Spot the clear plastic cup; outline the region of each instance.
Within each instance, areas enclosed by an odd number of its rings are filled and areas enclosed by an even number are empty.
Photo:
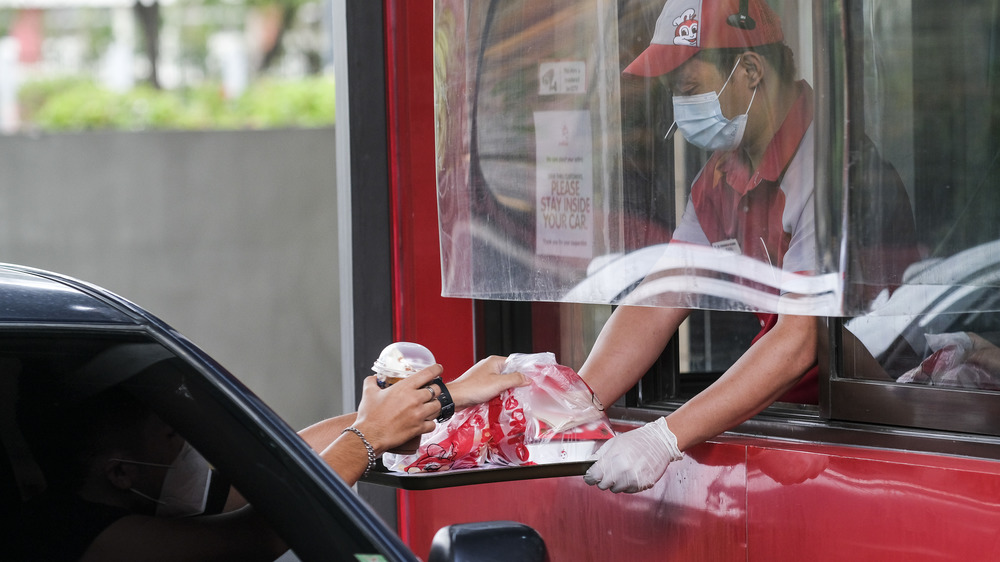
[[[434,365],[436,361],[432,353],[425,347],[419,344],[410,342],[395,342],[386,347],[375,362],[372,368],[375,374],[380,387],[385,388],[408,377],[425,368]]]
[[[386,388],[406,378],[427,367],[434,365],[436,361],[432,353],[424,346],[410,342],[396,342],[386,347],[375,362],[372,368],[376,376],[378,384],[381,388]],[[409,455],[417,452],[422,438],[418,435],[399,446],[388,451],[391,453]]]

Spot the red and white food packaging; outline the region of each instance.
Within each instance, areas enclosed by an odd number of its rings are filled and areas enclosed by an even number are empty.
[[[419,450],[413,455],[384,454],[383,462],[390,470],[400,472],[430,472],[486,466],[514,466],[582,461],[588,459],[600,444],[615,435],[605,413],[595,405],[592,391],[574,370],[556,363],[553,353],[515,354],[508,357],[503,373],[520,371],[531,381],[529,385],[508,390],[486,403],[459,411],[447,422],[438,424],[435,430],[423,436]]]

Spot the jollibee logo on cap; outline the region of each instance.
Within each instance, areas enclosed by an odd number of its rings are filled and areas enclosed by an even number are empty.
[[[695,8],[688,8],[679,16],[675,18],[672,23],[675,27],[673,44],[683,46],[697,46],[698,42],[698,34],[699,22]]]
[[[651,43],[653,45],[690,47],[701,47],[702,20],[706,17],[701,0],[668,0],[657,19]]]
[[[657,18],[649,46],[624,69],[624,73],[647,77],[664,75],[673,71],[688,60],[701,49],[742,48],[783,42],[780,20],[764,0],[667,0]]]

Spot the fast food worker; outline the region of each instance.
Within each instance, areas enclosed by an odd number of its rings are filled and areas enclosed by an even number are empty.
[[[805,81],[795,79],[794,55],[784,41],[780,21],[764,0],[744,0],[744,11],[737,0],[668,0],[658,18],[650,45],[624,71],[633,75],[665,76],[673,97],[675,126],[687,142],[713,152],[693,183],[689,202],[670,242],[712,245],[759,259],[787,271],[807,274],[816,270],[813,188],[813,91]],[[667,416],[614,437],[596,453],[596,461],[585,475],[586,483],[616,492],[638,492],[652,487],[685,450],[743,422],[777,400],[811,403],[817,402],[817,322],[814,317],[758,313],[762,329],[743,356],[714,383]],[[611,403],[630,389],[652,365],[691,310],[675,308],[619,306],[606,323],[580,373],[603,404]]]

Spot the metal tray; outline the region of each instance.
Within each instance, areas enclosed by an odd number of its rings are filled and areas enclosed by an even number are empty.
[[[362,481],[369,483],[409,490],[429,490],[459,486],[533,479],[572,476],[582,476],[594,462],[593,460],[513,467],[493,466],[428,473],[410,473],[388,472],[381,464]]]

